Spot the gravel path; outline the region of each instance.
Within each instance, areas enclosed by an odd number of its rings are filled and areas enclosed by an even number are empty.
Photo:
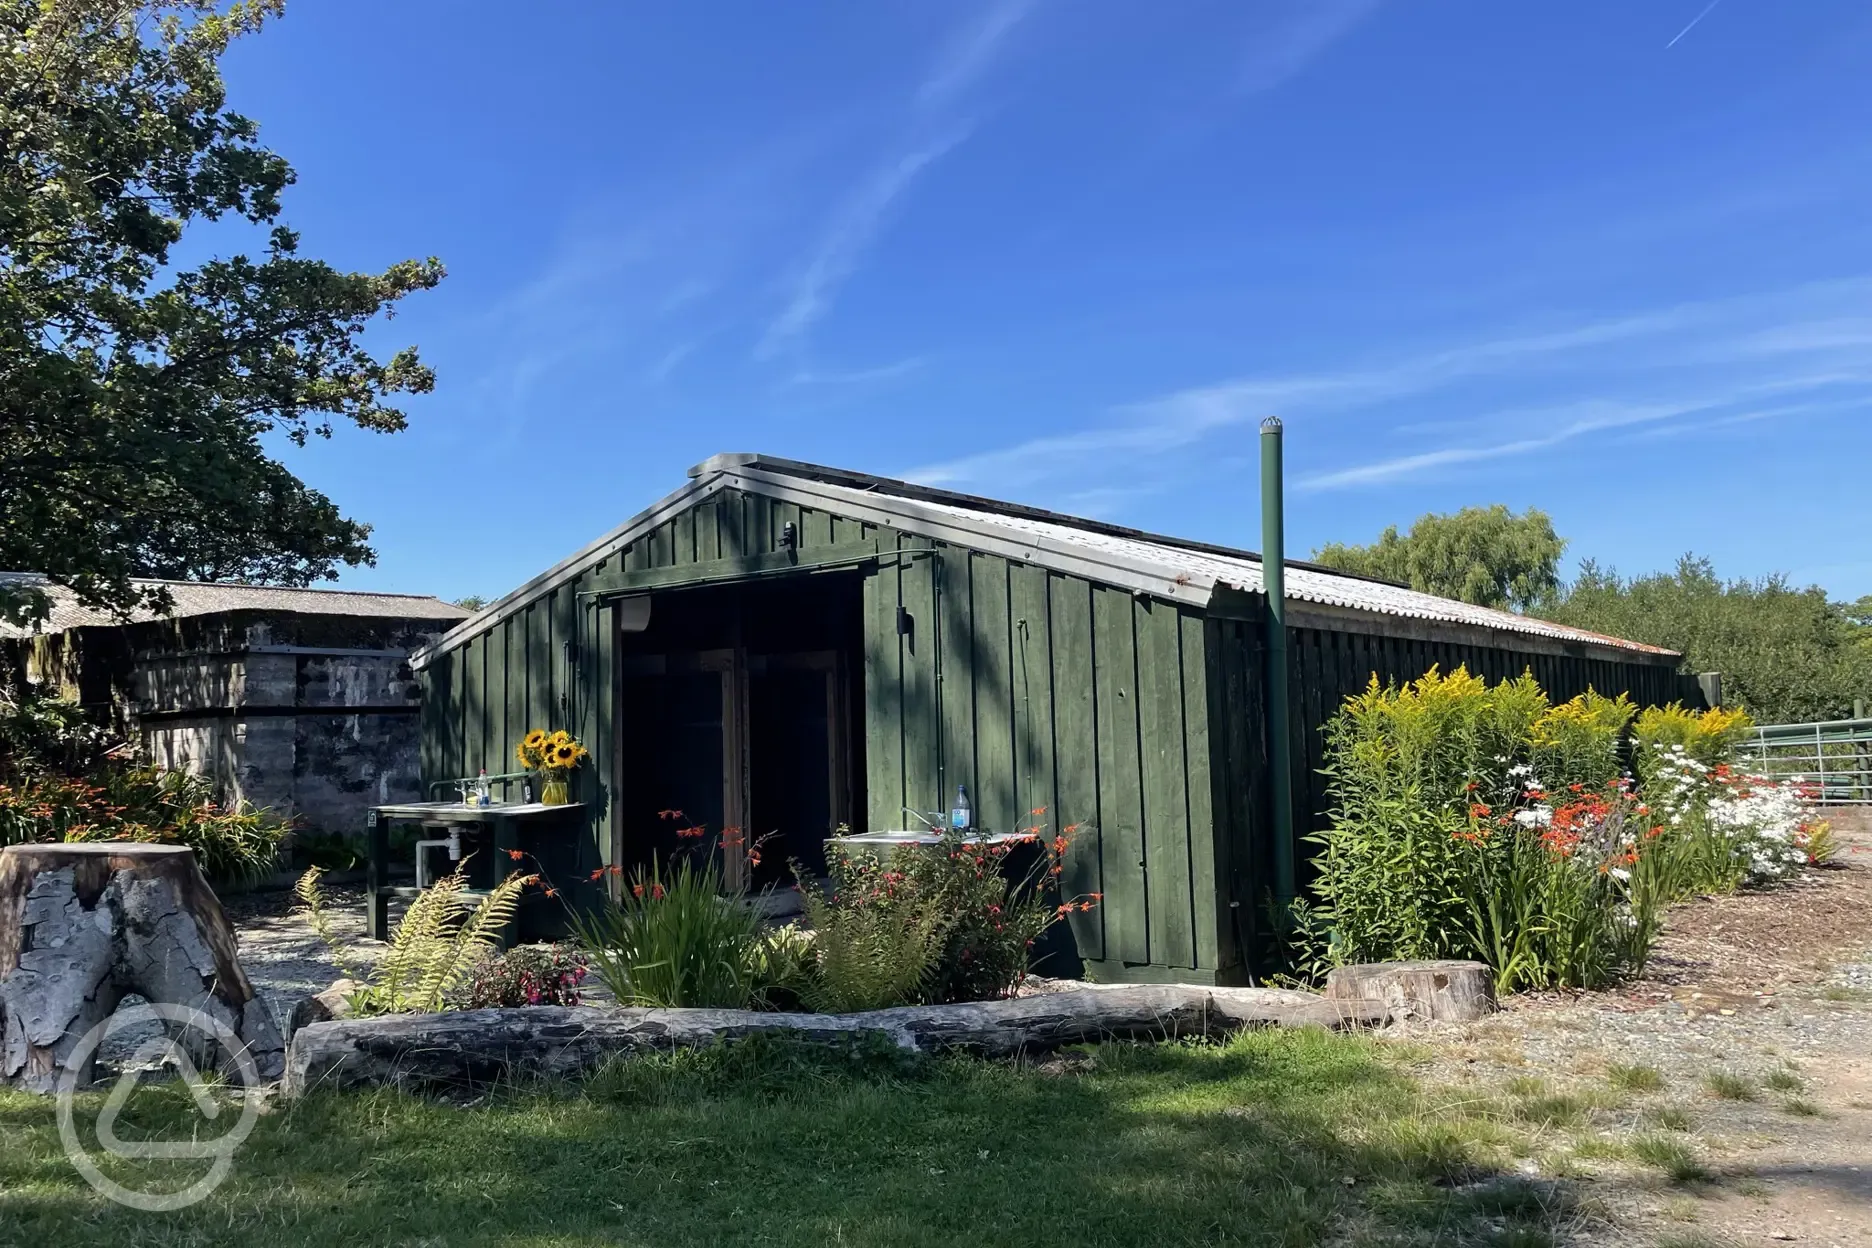
[[[1872,836],[1851,839],[1841,869],[1817,872],[1794,888],[1695,901],[1673,911],[1655,964],[1644,979],[1617,992],[1520,997],[1479,1023],[1410,1025],[1385,1032],[1415,1073],[1459,1099],[1497,1097],[1538,1110],[1543,1097],[1566,1122],[1530,1130],[1523,1172],[1560,1180],[1585,1211],[1578,1242],[1717,1244],[1804,1242],[1852,1248],[1872,1244]],[[1621,1153],[1659,1139],[1680,1142],[1708,1173],[1701,1180],[1678,1181]]]

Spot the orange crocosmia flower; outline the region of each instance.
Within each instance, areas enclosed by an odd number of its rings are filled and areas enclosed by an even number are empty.
[[[605,873],[605,868],[602,867],[594,870],[590,874],[590,880],[595,881],[599,880]]]
[[[557,897],[557,889],[548,886],[544,891],[544,895],[549,898]]]
[[[525,857],[524,851],[517,849],[510,849],[507,852],[511,860],[519,861]]]
[[[632,886],[633,897],[642,898],[645,892],[645,888],[643,884],[639,883]]]
[[[653,899],[660,900],[666,896],[666,889],[660,884],[653,885],[652,894]]]
[[[1044,806],[1039,806],[1030,811],[1030,815],[1037,817],[1046,813],[1047,808]]]

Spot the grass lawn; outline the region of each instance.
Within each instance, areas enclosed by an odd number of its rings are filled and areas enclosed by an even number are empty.
[[[1106,1046],[1034,1069],[951,1060],[909,1067],[875,1051],[829,1058],[770,1043],[614,1066],[586,1084],[500,1091],[467,1106],[385,1092],[316,1095],[264,1115],[217,1193],[186,1211],[154,1215],[123,1209],[94,1194],[63,1157],[50,1100],[0,1092],[0,1244],[34,1248],[148,1245],[719,1245],[1135,1245],[1356,1242],[1541,1244],[1559,1216],[1537,1190],[1510,1184],[1451,1190],[1509,1152],[1516,1128],[1497,1108],[1436,1105],[1369,1040],[1304,1031],[1251,1033],[1218,1045]],[[197,1116],[181,1090],[154,1085],[138,1091],[120,1129],[184,1139]],[[142,1163],[171,1166],[171,1188],[193,1180],[206,1163]],[[94,1117],[103,1097],[91,1095],[79,1121]]]

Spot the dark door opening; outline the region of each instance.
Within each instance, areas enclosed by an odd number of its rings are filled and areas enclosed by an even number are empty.
[[[849,821],[844,745],[841,739],[841,668],[836,651],[815,653],[751,656],[748,686],[749,759],[749,828],[759,847],[760,862],[751,865],[750,880],[756,888],[787,880],[791,863],[804,874],[820,878],[826,871],[825,840]]]
[[[843,826],[858,830],[863,810],[862,580],[855,574],[817,574],[773,581],[662,592],[654,597],[646,631],[614,634],[619,656],[616,858],[626,870],[686,849],[718,850],[727,887],[758,890],[791,882],[793,862],[808,877],[825,874],[825,841]],[[680,829],[706,827],[706,837],[678,837]]]

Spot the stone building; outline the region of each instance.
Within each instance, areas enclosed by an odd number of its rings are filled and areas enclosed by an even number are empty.
[[[244,799],[317,830],[360,830],[366,806],[419,798],[419,690],[406,662],[410,651],[435,639],[470,613],[430,596],[168,581],[175,608],[166,618],[140,613],[126,620],[80,605],[63,588],[43,586],[52,599],[51,618],[31,633],[0,623],[0,658],[16,680],[73,698],[136,745],[141,756],[154,764],[213,776],[225,800]]]

